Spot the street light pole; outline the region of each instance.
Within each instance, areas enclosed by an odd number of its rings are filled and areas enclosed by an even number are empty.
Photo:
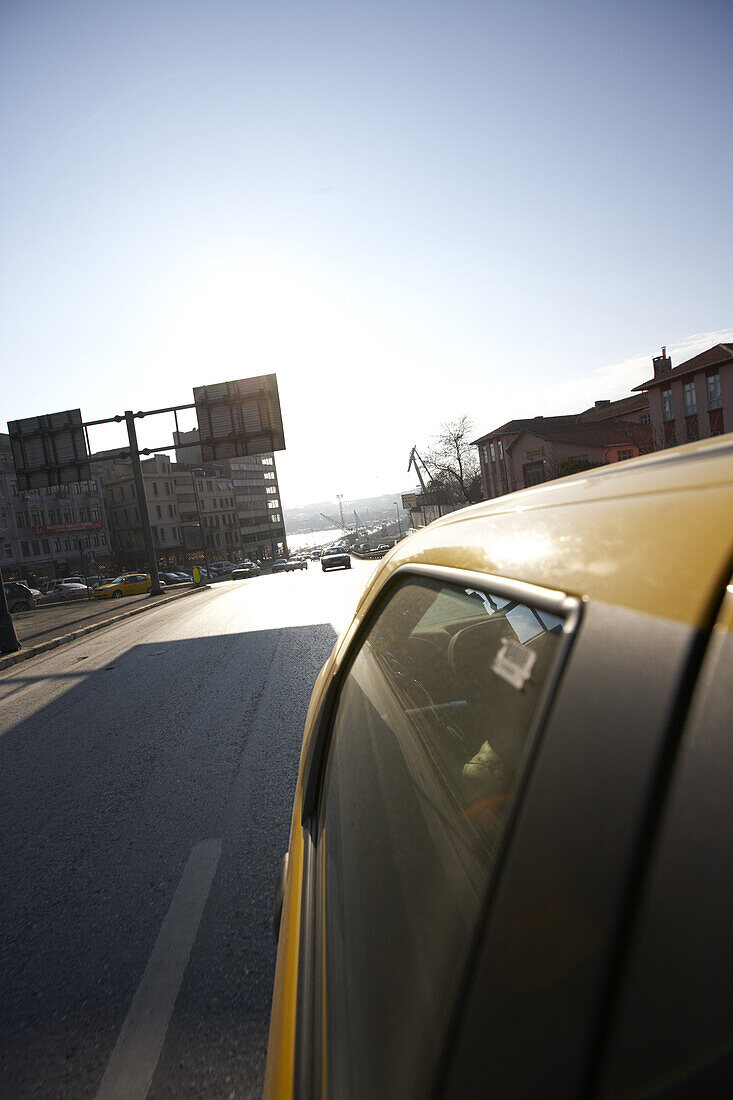
[[[125,416],[130,447],[130,455],[146,553],[150,569],[152,595],[162,595],[158,570],[157,560],[147,506],[144,483],[136,433],[134,413],[127,409]]]
[[[342,499],[343,501],[343,494],[337,494],[337,498],[339,503],[341,522],[342,529],[345,529],[343,510]]]
[[[1,567],[0,569],[0,652],[5,653],[12,653],[17,651],[22,647],[17,637],[7,603]]]

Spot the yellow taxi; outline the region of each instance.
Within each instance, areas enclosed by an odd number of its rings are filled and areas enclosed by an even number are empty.
[[[276,891],[274,921],[279,937],[265,1084],[265,1097],[387,1098],[733,1096],[733,689],[733,436],[729,435],[544,484],[448,515],[397,545],[382,561],[315,684],[306,723],[289,840]]]
[[[146,574],[129,573],[119,576],[111,581],[103,583],[93,590],[92,596],[97,599],[120,598],[127,596],[147,593],[151,592],[151,577]]]

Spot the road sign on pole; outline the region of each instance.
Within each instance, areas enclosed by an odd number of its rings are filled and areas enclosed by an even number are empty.
[[[18,489],[22,491],[82,481],[91,480],[88,448],[80,409],[76,409],[8,422],[11,449],[17,478]]]
[[[266,453],[286,449],[276,374],[270,374],[194,388],[194,399],[198,423],[202,460],[207,463],[233,458]]]

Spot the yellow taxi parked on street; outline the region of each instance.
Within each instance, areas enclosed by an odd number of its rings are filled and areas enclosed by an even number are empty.
[[[103,583],[93,590],[92,594],[94,598],[101,599],[114,598],[147,593],[151,592],[151,577],[146,574],[129,573],[120,576],[111,581]]]
[[[265,1083],[266,1098],[388,1098],[733,1096],[733,584],[733,435],[582,473],[461,510],[410,536],[384,557],[316,682],[306,723],[287,854],[281,868],[273,913],[279,939]]]

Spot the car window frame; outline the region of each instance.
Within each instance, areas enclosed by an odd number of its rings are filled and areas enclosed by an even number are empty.
[[[318,948],[319,900],[316,886],[317,850],[322,784],[341,687],[350,670],[355,655],[395,591],[404,581],[426,579],[459,588],[468,588],[520,602],[563,619],[563,633],[555,662],[542,688],[538,706],[528,730],[516,787],[489,882],[493,893],[500,878],[512,831],[532,769],[533,762],[584,612],[582,599],[564,592],[492,574],[421,563],[409,563],[395,569],[383,585],[349,642],[347,657],[333,675],[316,718],[303,767],[301,822],[303,841],[303,873],[300,903],[300,938],[298,954],[298,989],[296,1017],[294,1082],[298,1096],[321,1096],[323,1064],[321,1006],[323,993],[319,969],[316,965]],[[475,931],[476,939],[482,934],[483,911]],[[461,987],[457,995],[457,1002],[464,995]]]

